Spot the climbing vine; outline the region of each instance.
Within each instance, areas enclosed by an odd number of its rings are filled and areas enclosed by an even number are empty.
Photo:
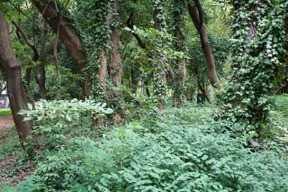
[[[184,42],[185,42],[184,36],[183,25],[185,17],[186,4],[185,1],[177,0],[173,0],[171,4],[172,18],[172,24],[174,32],[174,36],[175,36],[177,40],[175,44],[175,49],[178,51],[187,52],[187,50]],[[175,107],[179,107],[183,101],[183,94],[185,89],[186,73],[186,62],[184,58],[180,58],[174,61],[174,66],[173,70],[176,77],[175,81],[173,82],[174,98],[174,103]],[[176,105],[179,104],[179,106]]]
[[[284,25],[285,14],[287,14],[287,7],[288,3],[283,0],[271,1],[250,0],[240,1],[235,0],[233,3],[234,8],[233,12],[232,29],[234,31],[232,53],[233,57],[232,60],[233,64],[232,68],[233,74],[231,81],[227,85],[224,97],[224,103],[223,108],[225,112],[221,115],[226,118],[228,123],[245,126],[234,126],[232,130],[239,133],[255,133],[255,136],[261,137],[264,123],[268,120],[268,114],[271,109],[273,101],[273,96],[272,94],[275,84],[279,79],[281,72],[281,68],[288,62],[284,58],[287,53],[285,47],[287,44],[287,34],[285,34]]]
[[[164,43],[167,41],[163,41],[163,37],[165,37],[165,35],[167,24],[166,25],[167,13],[165,12],[165,8],[167,1],[153,0],[152,0],[153,10],[154,29],[150,32],[155,33],[156,39],[156,44],[155,44],[157,48],[153,50],[157,52],[154,54],[154,58],[152,59],[152,63],[153,67],[155,70],[153,74],[153,85],[154,93],[159,99],[160,106],[158,107],[162,110],[163,110],[166,98],[167,92],[166,78],[166,74],[168,70],[167,61],[166,57],[163,56],[163,51],[165,46],[168,46]]]
[[[86,74],[90,81],[90,88],[91,94],[97,101],[101,102],[105,102],[105,94],[106,78],[101,80],[98,72],[102,66],[102,62],[107,62],[107,58],[105,58],[108,53],[107,52],[110,48],[110,43],[109,39],[111,32],[110,26],[111,18],[111,12],[112,0],[91,0],[87,1],[81,1],[78,7],[78,11],[81,11],[82,17],[80,20],[81,30],[82,30],[81,35],[85,45],[84,49],[88,50],[89,54],[89,59],[85,67]],[[86,16],[83,18],[83,13]],[[106,76],[106,70],[105,73],[105,78]],[[90,19],[85,19],[88,17]]]

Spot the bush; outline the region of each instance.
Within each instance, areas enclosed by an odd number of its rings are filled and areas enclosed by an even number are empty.
[[[1,109],[0,112],[0,116],[5,116],[13,114],[12,113],[11,109]]]

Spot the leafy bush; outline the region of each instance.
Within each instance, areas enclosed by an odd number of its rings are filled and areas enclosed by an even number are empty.
[[[92,119],[96,119],[104,116],[113,112],[112,109],[106,109],[104,104],[96,103],[92,100],[80,101],[74,99],[69,101],[68,100],[50,101],[42,100],[39,102],[35,103],[34,110],[31,104],[29,107],[31,109],[28,111],[20,111],[19,114],[27,116],[23,120],[32,120],[35,126],[33,126],[32,135],[30,139],[31,142],[26,144],[31,148],[35,148],[35,142],[39,150],[44,148],[53,149],[68,144],[69,137],[78,136],[84,133],[89,134],[97,129],[92,127]],[[36,143],[34,137],[40,138]]]
[[[254,148],[246,144],[248,139],[244,137],[232,138],[229,133],[218,133],[220,123],[213,123],[212,119],[207,125],[203,120],[196,120],[206,114],[209,109],[187,109],[188,115],[181,115],[186,109],[169,110],[159,123],[160,128],[157,133],[151,133],[149,128],[144,127],[140,124],[135,122],[109,133],[99,141],[90,138],[80,137],[70,140],[70,145],[62,148],[55,153],[49,155],[42,161],[34,175],[18,186],[18,191],[122,191],[220,191],[224,192],[233,191],[288,191],[287,155],[283,156],[275,150],[276,146],[271,146],[265,150]],[[199,115],[194,118],[189,118],[194,111]]]

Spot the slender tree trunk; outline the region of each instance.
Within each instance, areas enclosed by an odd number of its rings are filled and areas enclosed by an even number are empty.
[[[151,95],[149,88],[149,85],[147,81],[144,81],[144,84],[146,88],[146,93],[149,98]]]
[[[40,73],[40,77],[39,80],[37,76],[35,77],[36,79],[37,84],[39,85],[41,98],[46,100],[47,98],[47,91],[45,86],[46,76],[45,66],[43,62],[41,65]]]
[[[135,94],[137,93],[137,86],[138,82],[135,77],[134,69],[132,67],[131,72],[131,86],[130,86],[132,90],[132,93]]]
[[[1,9],[0,10],[0,65],[5,74],[6,82],[7,80],[7,90],[13,116],[16,127],[23,149],[24,147],[23,142],[26,141],[27,136],[29,136],[31,132],[31,128],[32,122],[28,121],[23,121],[24,116],[16,114],[21,110],[29,109],[27,106],[29,99],[21,83],[21,67],[17,60],[10,41],[9,31],[8,29],[9,27],[5,19]]]
[[[221,89],[221,87],[218,76],[217,76],[215,64],[213,55],[208,38],[206,26],[205,26],[203,18],[202,8],[199,1],[198,0],[194,0],[195,4],[193,7],[190,3],[188,6],[189,13],[192,19],[194,25],[198,32],[200,36],[201,44],[204,55],[206,60],[208,75],[211,85],[217,89]]]

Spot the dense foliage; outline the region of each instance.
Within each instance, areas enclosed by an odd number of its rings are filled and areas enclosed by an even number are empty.
[[[229,133],[219,134],[221,123],[215,122],[211,118],[207,118],[207,114],[212,114],[217,108],[201,108],[191,107],[175,109],[167,109],[164,116],[149,125],[154,126],[154,130],[150,129],[148,124],[143,128],[143,122],[150,119],[145,119],[130,123],[107,134],[99,141],[89,137],[73,137],[58,145],[51,151],[42,150],[35,174],[17,187],[17,191],[142,191],[273,191],[284,191],[288,189],[287,176],[287,158],[281,154],[285,149],[275,143],[265,144],[260,147],[252,147],[245,137],[232,138]],[[77,115],[72,115],[71,123],[77,123]],[[54,137],[55,145],[62,137]],[[66,108],[62,110],[67,115]],[[68,113],[75,111],[71,108]]]

